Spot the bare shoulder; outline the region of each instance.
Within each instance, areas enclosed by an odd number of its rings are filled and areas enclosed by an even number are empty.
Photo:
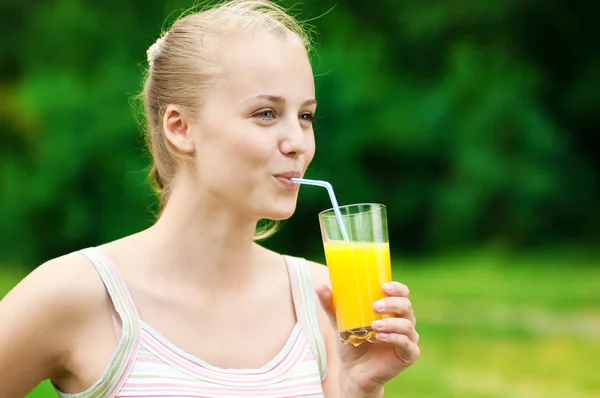
[[[315,290],[315,295],[317,295],[317,290],[321,290],[323,286],[327,286],[328,290],[332,288],[331,287],[328,269],[325,265],[315,262],[306,260],[310,267],[310,272]],[[330,327],[328,318],[326,313],[322,306],[317,302],[317,312],[319,321],[320,329],[325,337],[330,331]],[[319,301],[318,296],[316,301]]]
[[[84,309],[88,304],[104,300],[105,296],[101,280],[90,261],[85,256],[75,253],[72,253],[47,261],[35,269],[15,286],[2,301],[3,305],[10,306],[17,306],[37,303],[36,307],[61,315],[62,318],[67,317],[71,314],[70,310]]]
[[[315,290],[315,294],[325,286],[328,288],[327,290],[331,289],[331,287],[328,269],[325,265],[315,262],[306,260],[310,267],[310,271],[313,283]],[[329,328],[329,323],[326,313],[321,304],[317,304],[317,312],[319,319],[319,321],[322,331],[327,331]]]
[[[323,339],[325,345],[327,362],[327,375],[322,385],[326,397],[340,397],[339,384],[339,358],[337,348],[338,341],[334,329],[334,320],[329,318],[322,305],[317,303],[317,311],[319,326]],[[331,297],[331,288],[328,268],[324,265],[316,262],[308,261],[311,268],[312,279],[316,289],[321,291],[321,296],[325,291],[329,291],[329,297]],[[321,289],[325,285],[328,289]]]
[[[317,287],[324,285],[330,287],[330,282],[329,273],[327,267],[323,264],[307,260],[310,267],[311,275],[313,280],[313,284]]]
[[[6,396],[23,396],[43,379],[62,376],[66,369],[70,353],[71,341],[79,326],[93,316],[94,310],[105,303],[106,295],[102,283],[90,262],[82,255],[72,253],[46,262],[38,267],[17,284],[0,302],[0,377],[0,385],[10,386]]]

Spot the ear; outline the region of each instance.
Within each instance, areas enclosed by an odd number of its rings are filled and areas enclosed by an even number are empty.
[[[192,134],[190,123],[186,120],[178,107],[174,105],[168,105],[163,116],[163,130],[166,137],[170,144],[172,145],[181,152],[187,154],[191,154],[195,152],[195,145]]]

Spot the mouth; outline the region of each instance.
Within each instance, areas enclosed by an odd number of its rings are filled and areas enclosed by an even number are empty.
[[[303,175],[298,171],[290,171],[286,172],[275,175],[276,178],[281,178],[289,180],[293,178],[299,178]]]
[[[290,181],[290,179],[295,178],[301,178],[302,174],[298,171],[290,171],[282,173],[273,176],[277,179],[277,180],[285,189],[293,191],[298,190],[300,184]]]

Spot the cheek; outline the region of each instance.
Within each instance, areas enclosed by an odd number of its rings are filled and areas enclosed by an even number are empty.
[[[197,172],[200,186],[207,189],[224,201],[237,200],[241,198],[240,194],[252,191],[256,186],[258,180],[271,171],[269,167],[270,161],[273,156],[272,145],[268,140],[251,135],[256,132],[246,130],[246,134],[224,134],[217,140],[213,140],[198,153]]]
[[[230,141],[231,151],[228,157],[235,161],[236,165],[244,167],[267,165],[273,154],[275,149],[277,149],[276,144],[273,139],[263,132],[252,131],[252,129],[248,129],[245,134]]]
[[[316,150],[315,140],[313,134],[311,134],[311,136],[309,140],[309,146],[308,144],[309,149],[308,149],[305,154],[306,164],[306,168],[310,164],[314,157]]]

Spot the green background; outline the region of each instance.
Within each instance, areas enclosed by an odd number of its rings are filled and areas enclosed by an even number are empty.
[[[379,202],[387,204],[395,277],[410,286],[422,339],[422,356],[418,363],[390,384],[386,397],[600,397],[600,268],[597,254],[600,235],[600,156],[598,132],[600,118],[600,28],[595,20],[600,13],[600,3],[529,0],[486,0],[410,1],[306,0],[301,3],[283,2],[316,27],[318,34],[314,65],[319,106],[315,127],[317,154],[306,176],[332,181],[340,203]],[[95,245],[138,231],[152,223],[156,200],[144,179],[149,165],[140,128],[140,106],[133,98],[141,90],[146,50],[175,16],[192,5],[192,1],[1,0],[0,7],[0,165],[0,297],[40,262],[83,247]],[[330,205],[324,190],[302,188],[296,214],[264,245],[284,252],[324,261],[316,214]],[[31,396],[48,396],[42,387]]]

